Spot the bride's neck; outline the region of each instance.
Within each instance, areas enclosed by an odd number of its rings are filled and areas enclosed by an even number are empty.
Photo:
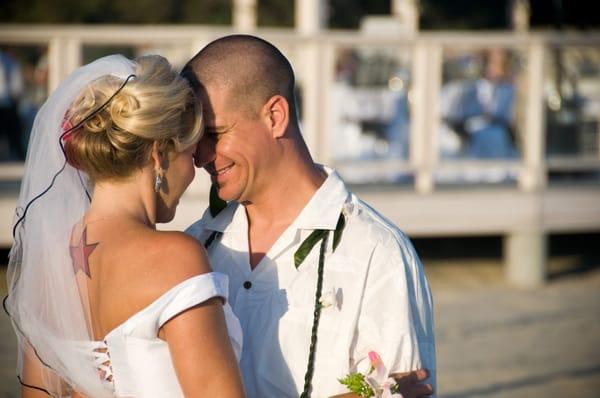
[[[106,181],[98,182],[95,186],[90,208],[88,212],[90,219],[94,219],[108,217],[119,217],[123,219],[127,219],[144,224],[150,227],[154,228],[156,223],[156,200],[155,193],[150,189],[141,189],[146,184],[140,184],[139,178],[125,181]]]

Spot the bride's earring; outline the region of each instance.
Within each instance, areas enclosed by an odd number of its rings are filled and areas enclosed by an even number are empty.
[[[157,194],[160,190],[162,185],[162,169],[160,169],[156,171],[155,176],[154,189]]]

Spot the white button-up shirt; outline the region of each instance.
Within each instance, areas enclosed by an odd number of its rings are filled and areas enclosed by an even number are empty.
[[[229,301],[243,328],[244,342],[240,365],[247,393],[250,398],[267,398],[298,397],[302,391],[309,353],[315,299],[320,242],[315,246],[297,270],[294,264],[294,253],[309,234],[316,229],[330,230],[323,277],[323,294],[333,305],[322,308],[319,326],[312,389],[312,397],[325,397],[348,391],[337,380],[354,371],[366,372],[369,366],[368,352],[373,350],[379,353],[391,373],[426,367],[431,373],[430,381],[435,386],[435,353],[431,294],[420,262],[409,240],[399,229],[347,190],[337,173],[328,169],[328,177],[295,220],[283,233],[253,271],[250,266],[248,248],[248,223],[244,205],[231,203],[213,219],[208,211],[186,231],[204,243],[215,230],[222,234],[207,247],[213,269],[229,276]],[[341,211],[347,222],[339,245],[332,254],[333,234]]]

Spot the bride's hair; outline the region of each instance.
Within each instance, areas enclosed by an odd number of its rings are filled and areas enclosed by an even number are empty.
[[[114,95],[103,109],[87,120],[80,127],[65,137],[64,145],[67,158],[70,164],[87,173],[93,181],[125,178],[149,163],[151,150],[154,142],[158,143],[160,149],[168,152],[174,150],[179,152],[196,143],[203,133],[201,109],[188,82],[174,71],[166,59],[160,56],[153,55],[138,58],[135,77],[118,90],[123,84],[123,80],[110,75],[104,76],[92,82],[73,102],[65,117],[65,126],[75,126],[91,114]]]

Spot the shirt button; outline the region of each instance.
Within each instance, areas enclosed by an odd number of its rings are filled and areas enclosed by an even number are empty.
[[[250,281],[246,281],[243,283],[243,287],[248,290],[249,289],[252,287],[252,283]]]

